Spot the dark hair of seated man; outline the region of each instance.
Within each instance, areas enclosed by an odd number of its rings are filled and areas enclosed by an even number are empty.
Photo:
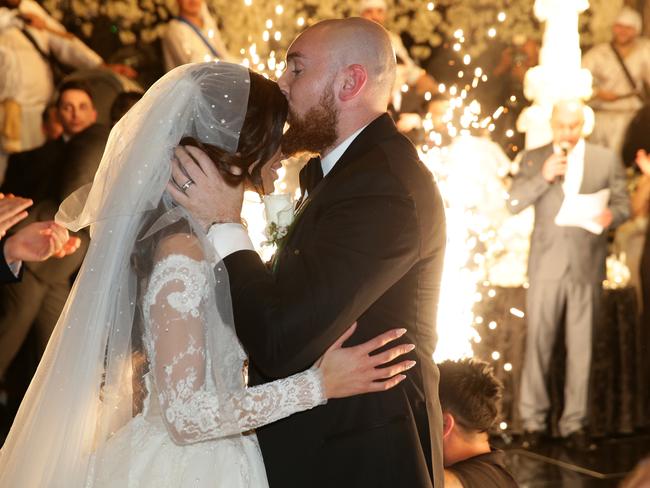
[[[94,102],[91,90],[88,84],[82,81],[71,80],[61,83],[57,88],[57,96],[55,105],[58,107],[60,105],[62,96],[66,91],[72,90],[76,90],[80,91],[85,92],[92,102]]]
[[[474,359],[463,359],[456,361],[445,361],[439,364],[440,376],[439,393],[443,416],[443,455],[445,470],[445,488],[471,488],[475,487],[484,488],[516,487],[517,483],[505,468],[505,454],[501,451],[490,448],[488,432],[498,419],[503,386],[495,376],[492,368],[488,363]]]
[[[111,106],[110,111],[111,126],[114,126],[130,109],[134,105],[142,98],[143,94],[136,91],[125,91],[127,92],[122,92],[117,95]]]

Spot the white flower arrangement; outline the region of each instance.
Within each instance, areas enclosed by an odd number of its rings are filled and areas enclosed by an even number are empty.
[[[456,32],[461,31],[465,39],[464,48],[473,57],[480,55],[496,40],[510,44],[516,35],[539,40],[542,32],[533,15],[534,0],[438,0],[432,3],[419,0],[388,1],[386,28],[397,33],[408,33],[415,43],[409,51],[414,58],[424,60],[430,56],[432,48],[440,46],[445,40],[453,39]],[[229,0],[206,0],[209,9],[214,13],[226,44],[233,53],[247,52],[254,44],[258,59],[265,60],[272,54],[273,59],[281,59],[291,40],[307,26],[325,18],[340,18],[359,15],[358,0],[293,0],[279,4],[258,0],[245,0],[237,7]],[[91,37],[93,22],[98,16],[105,16],[115,24],[121,41],[126,45],[141,41],[150,42],[160,35],[165,24],[177,9],[175,0],[42,0],[43,5],[56,19],[73,18],[80,24],[84,36]],[[611,37],[611,22],[623,0],[590,0],[591,7],[581,18],[581,43],[589,45],[607,40]],[[491,28],[495,30],[494,38],[487,35]],[[502,12],[506,14],[502,21],[498,16]]]
[[[293,202],[290,194],[270,194],[263,197],[264,208],[266,220],[265,235],[267,240],[262,244],[270,246],[273,245],[277,247],[281,240],[286,236],[293,221],[294,215]]]

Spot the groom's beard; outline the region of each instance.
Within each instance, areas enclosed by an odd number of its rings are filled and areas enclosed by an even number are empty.
[[[331,84],[323,93],[317,105],[309,109],[302,118],[298,116],[290,110],[288,118],[289,128],[283,135],[281,141],[281,149],[284,156],[289,156],[304,152],[321,153],[332,146],[337,140],[337,130],[339,115],[334,103],[334,94]]]

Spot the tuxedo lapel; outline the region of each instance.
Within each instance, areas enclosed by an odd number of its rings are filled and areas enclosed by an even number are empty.
[[[307,209],[320,195],[324,193],[328,186],[338,174],[380,141],[384,141],[399,134],[390,116],[386,113],[376,118],[357,136],[326,176],[322,177],[322,169],[320,165],[320,158],[318,158],[321,179],[311,191],[308,187],[309,183],[316,180],[313,166],[317,158],[311,159],[300,173],[300,183],[304,194],[307,188],[307,196],[299,200],[294,217],[294,219],[273,260],[273,268],[275,272],[287,248],[291,248],[296,238],[296,232],[301,223],[301,219]]]
[[[395,125],[388,114],[384,113],[371,122],[354,140],[324,179],[325,182],[338,174],[352,162],[375,145],[399,134]]]

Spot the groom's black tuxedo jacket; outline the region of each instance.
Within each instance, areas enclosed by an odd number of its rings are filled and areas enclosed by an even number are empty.
[[[278,258],[275,274],[270,273],[254,251],[238,251],[225,259],[230,278],[237,333],[250,356],[253,385],[285,377],[310,367],[356,319],[359,327],[346,345],[360,344],[391,328],[405,327],[408,331],[401,341],[418,346],[410,356],[418,362],[400,385],[390,391],[328,401],[327,405],[300,413],[257,430],[271,488],[356,487],[425,487],[442,486],[442,422],[438,396],[438,371],[431,357],[436,343],[436,312],[445,241],[444,207],[431,174],[420,161],[412,144],[398,132],[387,114],[378,117],[358,135],[331,171],[311,193]]]

